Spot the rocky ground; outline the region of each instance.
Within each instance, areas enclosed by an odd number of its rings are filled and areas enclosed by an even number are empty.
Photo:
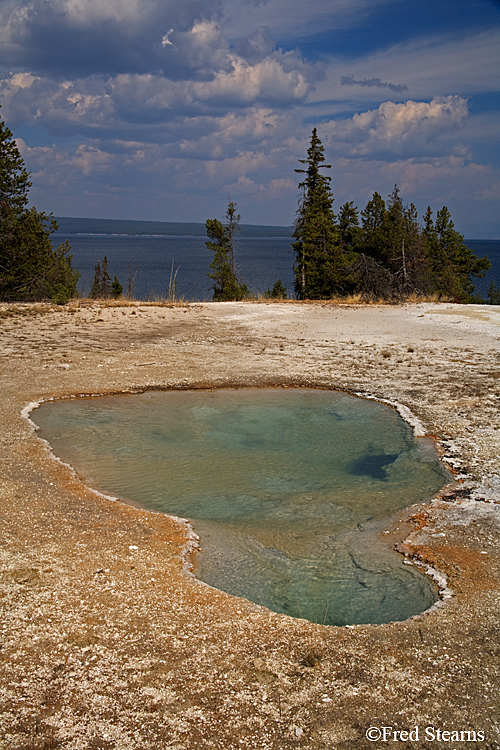
[[[189,750],[197,748],[334,749],[394,746],[411,748],[462,747],[500,748],[500,700],[499,560],[500,502],[498,402],[500,397],[500,308],[451,305],[367,306],[291,303],[210,303],[170,306],[81,304],[66,306],[0,305],[1,468],[0,482],[0,748],[12,750]],[[444,461],[455,471],[456,479],[439,497],[398,514],[390,540],[403,554],[433,566],[447,590],[440,606],[403,623],[332,628],[279,615],[213,589],[187,575],[183,562],[192,542],[187,524],[102,497],[84,485],[70,468],[54,460],[26,417],[33,402],[84,394],[116,393],[149,388],[225,387],[230,386],[318,386],[345,390],[394,403],[420,434],[432,435]]]

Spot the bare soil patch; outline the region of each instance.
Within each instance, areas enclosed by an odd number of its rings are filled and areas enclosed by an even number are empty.
[[[499,621],[500,435],[497,410],[500,396],[500,310],[488,306],[430,305],[344,307],[329,304],[207,303],[184,306],[0,306],[1,462],[0,499],[0,748],[12,750],[145,750],[207,748],[363,748],[374,746],[364,736],[369,727],[392,726],[391,746],[429,748],[442,746],[425,727],[456,734],[444,746],[500,748],[500,640]],[[89,394],[117,393],[150,388],[186,388],[272,385],[334,388],[392,402],[419,432],[433,436],[443,459],[455,472],[456,482],[437,497],[399,513],[386,538],[412,560],[430,563],[453,593],[429,612],[402,623],[332,628],[276,614],[208,587],[187,575],[183,561],[192,541],[187,524],[98,495],[52,456],[22,413],[31,402]],[[419,741],[411,741],[403,732],[417,728]]]

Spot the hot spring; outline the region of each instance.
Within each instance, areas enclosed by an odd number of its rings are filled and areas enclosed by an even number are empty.
[[[415,438],[412,429],[389,406],[333,391],[304,389],[243,389],[211,391],[151,391],[140,394],[54,402],[42,405],[33,416],[57,456],[74,467],[90,486],[148,509],[188,518],[200,539],[200,551],[195,554],[194,575],[210,585],[278,612],[330,625],[381,623],[404,619],[428,609],[437,598],[437,589],[429,577],[403,562],[403,558],[383,542],[383,532],[392,528],[395,514],[403,508],[432,496],[450,480],[430,441]]]

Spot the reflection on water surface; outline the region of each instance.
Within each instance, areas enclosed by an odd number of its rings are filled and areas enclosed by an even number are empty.
[[[33,416],[41,428],[40,435],[50,442],[56,454],[76,468],[94,488],[140,503],[145,508],[188,517],[201,539],[201,551],[196,558],[196,576],[215,587],[250,600],[276,611],[328,624],[379,623],[403,619],[426,609],[436,600],[436,590],[429,578],[403,563],[403,559],[383,544],[379,534],[391,526],[390,517],[399,509],[433,495],[448,479],[429,441],[415,440],[410,427],[388,406],[336,392],[302,389],[147,392],[143,394],[56,402],[41,406]]]

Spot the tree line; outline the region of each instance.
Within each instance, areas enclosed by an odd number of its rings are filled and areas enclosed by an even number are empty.
[[[321,171],[332,167],[325,163],[324,148],[314,127],[306,159],[299,159],[300,198],[293,232],[294,268],[294,294],[299,299],[328,299],[358,295],[363,299],[401,300],[411,295],[438,297],[465,303],[483,301],[475,293],[473,279],[483,276],[490,266],[488,258],[479,259],[466,245],[463,237],[455,228],[446,205],[437,211],[435,218],[429,206],[420,225],[414,204],[405,204],[396,185],[387,202],[376,191],[361,212],[352,201],[341,206],[335,215],[329,177]],[[77,295],[78,271],[72,267],[71,247],[67,241],[53,249],[50,236],[58,227],[53,217],[28,206],[30,177],[12,134],[4,122],[0,120],[0,299],[8,301],[35,301],[46,299],[63,304]],[[208,274],[213,281],[213,300],[244,300],[249,294],[248,286],[238,277],[235,250],[240,219],[235,203],[229,199],[225,220],[211,219],[206,220],[207,248],[214,254]],[[116,298],[122,296],[123,288],[115,275],[112,282],[105,259],[96,265],[90,296],[96,298]],[[279,298],[288,294],[279,278],[264,296]],[[489,289],[490,303],[500,303],[500,291],[493,283]],[[175,298],[175,276],[172,268],[168,297]],[[132,292],[134,275],[129,268],[128,297]]]
[[[295,170],[301,177],[299,188],[301,192],[293,233],[295,292],[296,298],[314,300],[360,296],[363,300],[377,299],[396,301],[413,296],[431,296],[463,303],[484,301],[475,292],[474,278],[481,278],[491,266],[488,258],[479,258],[466,245],[463,237],[455,228],[448,208],[444,205],[435,215],[429,206],[420,225],[414,204],[406,205],[396,184],[387,202],[376,191],[361,213],[351,200],[339,207],[338,215],[334,213],[330,177],[320,172],[332,166],[325,163],[324,148],[314,127],[306,158],[298,160],[302,166]],[[213,299],[242,299],[247,288],[236,276],[234,264],[234,220],[235,204],[230,201],[226,226],[215,220],[207,220],[208,248],[215,251],[211,277],[215,279]],[[489,290],[490,302],[496,305],[500,292],[492,282]],[[283,296],[284,289],[279,279],[268,296]]]

